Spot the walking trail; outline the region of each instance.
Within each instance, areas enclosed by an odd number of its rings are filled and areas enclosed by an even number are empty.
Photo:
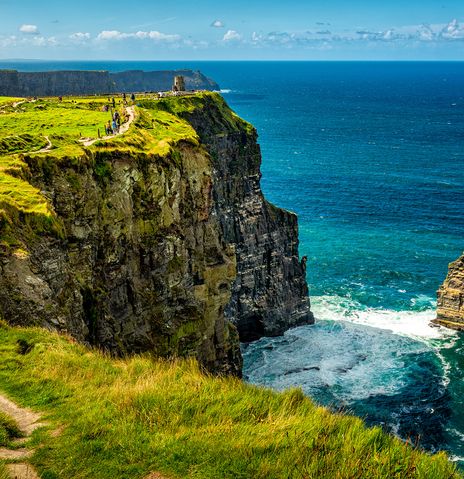
[[[22,408],[17,405],[4,396],[0,394],[0,411],[13,419],[17,424],[24,437],[13,441],[12,448],[0,448],[0,460],[7,462],[6,468],[12,479],[40,479],[37,473],[31,464],[26,461],[32,455],[34,451],[26,447],[21,447],[27,441],[34,430],[46,424],[40,421],[41,415],[28,409]]]
[[[135,118],[135,106],[125,107],[129,118],[128,121],[121,125],[119,129],[118,133],[111,135],[104,136],[100,138],[93,139],[85,138],[78,140],[85,146],[90,146],[96,142],[96,141],[107,140],[123,134],[127,132],[130,126]]]
[[[32,433],[38,428],[47,425],[41,421],[41,415],[25,408],[20,407],[0,393],[0,411],[13,419],[16,423],[23,434],[22,438],[14,440],[11,448],[0,448],[0,461],[6,462],[6,467],[11,479],[40,479],[40,477],[34,468],[27,460],[34,452],[34,450],[26,447],[22,447],[29,439]],[[169,479],[168,477],[159,472],[152,472],[144,479]],[[60,434],[61,429],[57,429],[52,435]]]
[[[50,151],[53,147],[53,146],[48,136],[45,136],[45,138],[47,141],[47,145],[44,147],[38,150],[31,152],[32,153],[44,153]]]

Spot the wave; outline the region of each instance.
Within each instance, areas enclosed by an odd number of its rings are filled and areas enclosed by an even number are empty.
[[[360,303],[350,298],[346,298],[338,296],[325,296],[311,296],[312,310],[317,320],[345,321],[357,324],[390,331],[395,334],[422,340],[431,340],[452,338],[457,336],[456,332],[439,326],[431,325],[431,321],[436,317],[436,313],[434,309],[430,309],[423,311],[415,311],[411,310],[399,311],[385,309],[365,307]]]

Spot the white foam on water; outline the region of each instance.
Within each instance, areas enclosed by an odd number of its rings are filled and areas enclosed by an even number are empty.
[[[390,331],[394,334],[405,336],[421,340],[432,340],[452,338],[457,337],[457,332],[438,326],[432,326],[430,322],[436,317],[435,310],[431,309],[423,311],[397,311],[385,309],[363,307],[362,305],[351,299],[337,296],[312,296],[311,298],[313,311],[317,320],[326,320],[345,321],[357,324]]]
[[[233,90],[229,89],[221,89],[220,88],[219,93],[224,94],[232,93],[230,92]]]

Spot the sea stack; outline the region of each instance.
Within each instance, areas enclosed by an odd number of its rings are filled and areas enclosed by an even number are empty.
[[[437,317],[435,323],[455,329],[464,330],[464,253],[455,261],[450,263],[447,277],[437,292]]]

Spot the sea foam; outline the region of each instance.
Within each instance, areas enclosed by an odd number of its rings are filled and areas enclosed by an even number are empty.
[[[457,332],[441,327],[431,325],[431,321],[436,317],[435,309],[430,309],[423,311],[415,311],[411,310],[403,311],[396,311],[387,309],[371,308],[364,307],[359,303],[349,298],[345,298],[338,296],[312,296],[312,309],[317,320],[322,320],[345,321],[357,324],[390,331],[394,334],[402,335],[416,339],[428,340],[452,338],[457,336]]]

